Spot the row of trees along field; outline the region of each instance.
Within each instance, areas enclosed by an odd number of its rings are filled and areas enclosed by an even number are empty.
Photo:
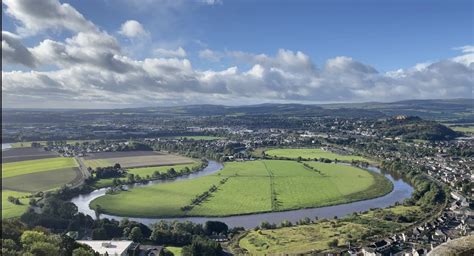
[[[105,218],[95,220],[91,217],[78,212],[77,206],[67,200],[79,194],[83,189],[79,188],[75,189],[63,188],[57,191],[45,193],[42,202],[37,204],[41,209],[38,214],[32,208],[22,215],[19,220],[3,220],[2,230],[3,234],[17,234],[10,237],[14,242],[10,248],[16,248],[15,245],[19,248],[23,246],[20,238],[24,231],[31,230],[50,230],[42,233],[47,234],[64,234],[69,231],[77,231],[80,237],[86,234],[91,234],[93,240],[130,239],[137,242],[141,242],[179,246],[184,246],[183,251],[184,255],[199,255],[194,253],[203,252],[200,255],[219,255],[222,251],[220,245],[209,239],[210,236],[219,235],[227,237],[231,237],[244,228],[237,228],[229,229],[225,223],[214,221],[208,221],[204,225],[187,222],[168,222],[162,221],[150,227],[137,222],[124,219],[121,221],[112,220]],[[54,243],[46,238],[45,242],[53,245],[46,245],[50,247],[60,243]],[[39,255],[72,255],[69,253],[65,254],[61,253],[55,254],[36,254]],[[8,239],[8,235],[2,239]],[[4,255],[13,255],[9,254],[1,254]],[[27,244],[25,248],[29,248]]]

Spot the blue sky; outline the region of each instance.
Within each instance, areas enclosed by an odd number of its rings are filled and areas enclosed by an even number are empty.
[[[278,67],[287,72],[277,77],[271,76],[261,84],[276,83],[274,91],[263,96],[270,101],[306,101],[313,102],[364,101],[372,97],[359,88],[362,82],[372,79],[365,85],[373,90],[385,84],[391,88],[402,83],[394,80],[393,72],[403,70],[405,78],[407,72],[418,64],[435,64],[444,60],[463,57],[464,64],[471,68],[470,61],[472,51],[454,48],[474,45],[474,1],[342,1],[270,0],[254,1],[198,0],[194,1],[138,0],[106,0],[86,1],[60,1],[59,5],[67,3],[96,27],[97,33],[106,33],[118,42],[121,50],[113,53],[136,61],[163,56],[157,56],[158,49],[174,51],[181,47],[186,54],[182,56],[164,56],[170,58],[180,58],[190,62],[193,71],[213,71],[212,85],[202,82],[203,72],[197,75],[197,85],[191,83],[188,88],[166,92],[160,89],[155,91],[166,102],[173,104],[183,103],[176,100],[179,91],[191,90],[185,103],[192,101],[200,94],[217,94],[209,98],[211,102],[227,102],[228,97],[246,98],[250,95],[236,95],[230,84],[242,77],[225,77],[217,73],[235,67],[242,76],[258,64],[268,76]],[[31,50],[47,39],[66,44],[67,40],[84,31],[51,22],[34,28],[25,24],[29,21],[27,15],[35,16],[34,11],[7,3],[2,6],[2,30],[14,33],[25,47]],[[341,88],[330,79],[326,68],[330,61],[346,68],[369,66],[385,76],[374,80],[373,75],[367,74],[362,77],[344,77],[343,82],[358,85]],[[17,70],[24,72],[31,70],[45,72],[73,70],[70,56],[67,65],[40,61],[32,67],[1,58],[4,65],[2,73]],[[307,56],[309,66],[314,66],[314,73],[299,74],[281,62],[293,58],[304,63]],[[126,36],[120,31],[123,24],[130,20],[138,22],[143,30],[141,36]],[[473,81],[456,81],[461,88],[454,93],[448,93],[446,87],[439,91],[439,98],[456,97],[469,91],[469,84]],[[420,91],[426,87],[426,80],[410,95],[415,98],[424,98],[438,96]],[[381,97],[381,101],[404,99],[409,96],[407,88],[397,88],[398,97]],[[345,89],[356,90],[346,97],[329,97],[331,88],[336,95]],[[289,77],[299,77],[304,75],[309,79],[287,81]],[[291,95],[277,90],[281,90],[302,91]],[[45,49],[38,49],[33,53],[44,56]],[[413,79],[424,74],[409,74],[414,76],[407,82],[416,83]],[[354,71],[337,69],[345,74],[353,75]],[[18,8],[18,12],[9,12],[7,8]],[[265,54],[266,60],[256,58],[260,54]],[[444,76],[435,83],[446,83]],[[299,50],[303,54],[301,59],[296,56]],[[321,91],[326,97],[316,97]],[[128,105],[132,99],[124,100],[124,104]],[[318,84],[322,80],[327,89]],[[100,97],[96,91],[93,98]],[[315,85],[305,88],[307,83]],[[52,74],[44,74],[51,78]]]

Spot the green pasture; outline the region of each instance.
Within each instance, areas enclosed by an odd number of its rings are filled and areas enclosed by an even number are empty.
[[[342,155],[316,148],[287,148],[283,149],[269,149],[265,151],[265,155],[272,157],[284,157],[296,159],[300,157],[305,159],[324,158],[334,160],[336,159],[342,161],[350,161],[354,160],[365,161],[369,162],[371,161],[361,156],[349,155]]]
[[[125,216],[163,217],[180,216],[225,216],[260,212],[277,211],[310,207],[317,207],[350,202],[383,195],[392,190],[392,184],[384,177],[353,166],[315,162],[306,162],[319,171],[312,170],[295,161],[267,160],[236,162],[226,163],[224,169],[212,175],[188,180],[137,188],[131,190],[103,196],[98,198],[92,202],[91,207],[96,208],[98,204],[107,213]],[[218,190],[214,192],[203,202],[195,206],[186,213],[182,211],[181,207],[188,205],[194,197],[208,190],[213,185],[218,186]],[[218,184],[223,178],[228,178],[227,182],[222,185]]]
[[[29,193],[20,192],[8,190],[2,190],[2,219],[17,217],[18,217],[26,211],[28,207],[29,202],[29,198],[23,198],[30,195]],[[14,196],[12,197],[20,198],[21,204],[22,205],[17,205],[12,203],[8,201],[8,196]]]
[[[58,158],[51,158],[35,160],[22,161],[18,162],[4,163],[2,165],[2,178],[14,177],[15,176],[48,171],[58,169],[63,169],[68,168],[77,167],[77,164],[74,158],[56,157]]]
[[[145,178],[149,175],[150,176],[152,176],[155,171],[157,171],[161,173],[167,172],[170,168],[174,168],[177,172],[179,172],[183,170],[187,167],[191,169],[192,168],[197,164],[180,164],[179,165],[159,166],[149,167],[131,168],[126,170],[130,174],[138,175],[143,178]],[[98,188],[112,186],[113,184],[113,178],[108,178],[110,179],[101,179],[95,182],[94,186]],[[126,181],[128,177],[124,177],[122,178],[118,178],[121,180]]]

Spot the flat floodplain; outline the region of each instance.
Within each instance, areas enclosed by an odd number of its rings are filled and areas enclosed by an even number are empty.
[[[45,149],[39,148],[26,147],[24,148],[13,148],[3,151],[2,152],[2,163],[18,162],[21,161],[34,160],[50,158],[58,157],[58,154],[54,152],[48,151],[43,150]]]
[[[182,164],[190,164],[194,163],[194,160],[183,156],[153,151],[125,151],[123,152],[109,152],[93,153],[88,156],[84,157],[84,161],[87,166],[94,168],[100,167],[111,166],[118,162],[123,168],[135,168],[139,167],[160,166]]]
[[[19,161],[21,162],[2,163],[2,178],[6,178],[33,173],[39,172],[43,172],[52,170],[70,168],[77,167],[77,164],[74,158],[58,157],[54,158],[50,158],[37,160]]]
[[[115,194],[106,195],[98,198],[91,203],[92,208],[99,206],[107,213],[125,216],[158,217],[187,216],[225,216],[315,207],[346,203],[381,196],[392,190],[392,184],[382,175],[370,172],[353,166],[315,162],[306,162],[319,171],[314,171],[295,161],[271,160],[260,160],[243,162],[226,162],[224,169],[212,175],[189,180],[160,184],[137,188]],[[181,207],[189,205],[192,199],[208,190],[213,184],[219,188],[202,202],[194,206],[190,211],[184,212]],[[228,178],[224,184],[219,184],[224,178]]]
[[[195,166],[197,162],[191,164],[170,165],[166,166],[140,167],[142,168],[132,168],[127,170],[127,173],[131,174],[138,175],[144,179],[147,175],[151,176],[157,171],[160,173],[164,173],[171,168],[175,169],[178,173],[187,167],[191,169]],[[101,179],[97,181],[94,185],[96,186],[94,187],[105,187],[112,186],[113,184],[113,178],[110,178],[106,179]],[[118,178],[121,180],[126,181],[128,177],[124,177],[122,178]]]
[[[350,161],[354,160],[365,161],[370,161],[365,158],[360,156],[350,155],[343,155],[317,148],[286,148],[284,149],[269,149],[265,151],[265,155],[272,157],[284,157],[289,158],[296,159],[300,157],[304,159],[315,159],[324,158],[332,160]]]

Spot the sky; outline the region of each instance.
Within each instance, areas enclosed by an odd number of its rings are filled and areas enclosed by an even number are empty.
[[[2,107],[21,108],[111,108],[203,104],[243,105],[274,102],[281,103],[385,102],[409,99],[430,99],[471,98],[474,81],[474,1],[405,0],[391,1],[362,0],[358,1],[260,0],[71,0],[3,0],[2,5]]]

